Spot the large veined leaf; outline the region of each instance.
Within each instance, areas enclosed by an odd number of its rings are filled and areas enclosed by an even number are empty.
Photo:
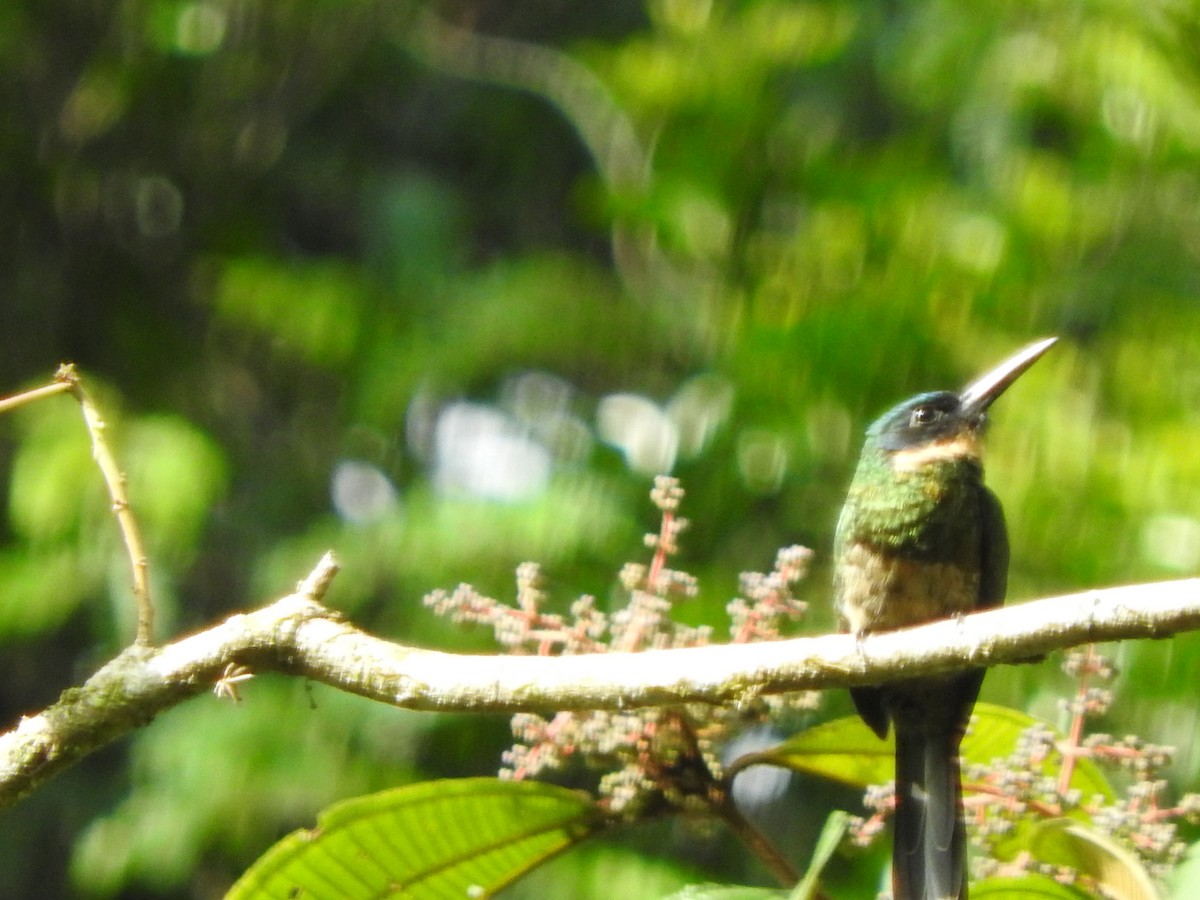
[[[274,846],[248,870],[227,895],[227,900],[350,900],[385,897],[430,900],[488,897],[539,863],[588,836],[604,825],[604,815],[587,795],[548,784],[477,778],[424,782],[342,802],[320,814],[316,828],[293,833]]]
[[[832,721],[799,733],[774,748],[738,759],[735,770],[754,764],[772,764],[810,773],[858,787],[884,783],[892,779],[894,772],[894,742],[891,735],[881,742],[856,715]],[[962,754],[965,762],[988,764],[1013,752],[1023,731],[1042,722],[1018,711],[990,704],[976,704],[970,728],[962,744]],[[1099,795],[1107,801],[1113,798],[1113,790],[1097,766],[1088,759],[1076,759],[1071,784],[1087,799]],[[1056,758],[1046,766],[1060,763]]]

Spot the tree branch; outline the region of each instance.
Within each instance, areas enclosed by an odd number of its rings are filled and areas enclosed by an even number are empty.
[[[108,426],[99,409],[85,389],[76,367],[71,363],[62,363],[56,370],[53,383],[0,399],[0,414],[60,393],[71,393],[78,403],[91,440],[93,458],[102,476],[112,504],[112,509],[130,561],[133,591],[137,609],[137,627],[135,644],[148,645],[152,640],[154,613],[149,586],[148,561],[140,533],[125,490],[125,479],[110,448],[106,434]]]
[[[112,507],[131,565],[132,585],[137,611],[137,626],[135,642],[140,645],[150,645],[153,633],[154,609],[150,592],[149,565],[139,529],[125,490],[126,481],[106,438],[107,424],[99,409],[85,389],[75,366],[70,363],[61,364],[55,375],[55,382],[65,386],[78,402],[92,443],[93,458],[103,478],[112,503]]]
[[[468,655],[419,649],[379,639],[358,629],[319,602],[337,567],[328,554],[294,593],[253,612],[233,616],[211,628],[156,649],[135,643],[79,687],[66,690],[55,704],[0,736],[0,805],[11,805],[59,770],[135,728],[147,724],[158,713],[220,682],[231,664],[301,676],[398,707],[425,710],[503,712],[523,710],[610,709],[690,703],[739,704],[764,694],[865,684],[923,673],[1028,661],[1050,651],[1084,643],[1148,637],[1158,638],[1200,627],[1200,578],[1105,589],[1041,600],[866,638],[835,634],[764,643],[719,645],[671,650],[553,657]]]

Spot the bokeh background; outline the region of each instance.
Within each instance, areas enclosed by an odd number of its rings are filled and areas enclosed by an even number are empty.
[[[61,360],[78,362],[106,411],[149,547],[163,639],[284,594],[329,547],[343,560],[330,602],[374,632],[431,647],[487,652],[491,636],[435,619],[420,603],[425,592],[464,581],[507,599],[518,563],[538,560],[560,608],[584,591],[619,606],[616,574],[656,524],[647,489],[657,471],[680,475],[692,524],[679,565],[700,577],[701,593],[679,616],[720,627],[741,570],[769,570],[777,547],[800,542],[816,550],[807,630],[829,628],[827,550],[863,427],[886,406],[918,390],[959,386],[1030,339],[1056,333],[1064,340],[997,405],[988,474],[1011,520],[1011,599],[1195,573],[1200,561],[1200,6],[1197,2],[850,2],[846,0],[503,0],[267,3],[262,0],[8,0],[0,19],[0,392],[45,383]],[[270,843],[337,798],[426,778],[494,773],[509,736],[504,719],[404,713],[279,677],[249,683],[241,705],[202,696],[76,767],[0,817],[0,897],[215,898]],[[133,616],[126,566],[75,405],[63,397],[0,419],[0,710],[9,724],[83,678],[130,640]],[[564,857],[528,896],[649,896],[698,879],[769,882],[728,835],[662,829]],[[1179,746],[1173,790],[1197,788],[1197,638],[1113,647],[1122,672],[1107,729]],[[1051,661],[994,671],[984,695],[1059,722],[1070,684]],[[833,800],[813,790],[771,812],[802,848]],[[813,720],[846,712],[845,699],[832,696]]]

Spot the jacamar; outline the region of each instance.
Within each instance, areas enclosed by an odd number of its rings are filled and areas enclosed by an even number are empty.
[[[983,484],[982,441],[988,407],[1057,340],[1051,337],[1022,349],[961,391],[924,393],[896,406],[871,425],[836,529],[834,595],[841,628],[858,636],[918,624],[1002,604],[1006,588],[1009,550],[1003,512],[997,497]],[[895,731],[895,799],[893,862],[894,900],[952,900],[967,896],[959,747],[985,673],[981,668],[960,673],[916,677],[850,690],[861,719],[882,739],[891,725]]]

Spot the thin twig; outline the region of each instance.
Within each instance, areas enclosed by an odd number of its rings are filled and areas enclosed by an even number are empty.
[[[1094,645],[1088,644],[1086,652],[1086,658],[1080,663],[1075,705],[1066,745],[1070,752],[1063,753],[1063,762],[1059,773],[1058,792],[1059,796],[1065,796],[1070,786],[1081,746],[1085,722],[1089,677],[1092,673],[1092,665],[1095,654]]]
[[[152,640],[154,611],[150,593],[147,557],[137,524],[126,494],[126,481],[108,445],[105,435],[107,424],[84,388],[74,364],[61,364],[54,379],[73,395],[79,403],[91,439],[93,457],[103,476],[131,566],[133,591],[137,609],[137,624],[135,644],[149,646]]]
[[[37,400],[63,393],[71,393],[79,403],[92,442],[93,456],[104,479],[132,569],[133,588],[138,614],[135,642],[140,645],[149,645],[152,637],[154,611],[149,590],[148,563],[137,525],[125,492],[125,478],[118,466],[104,436],[106,425],[97,408],[83,387],[76,368],[72,363],[61,364],[55,374],[53,382],[0,400],[0,414]]]
[[[791,863],[766,836],[763,832],[747,820],[731,799],[727,798],[714,807],[714,811],[726,825],[730,828],[782,886],[791,888],[800,878],[800,874]]]
[[[732,797],[732,780],[728,778],[722,781],[717,780],[707,765],[699,738],[691,720],[684,712],[676,710],[675,715],[678,727],[686,745],[688,754],[703,770],[703,776],[707,785],[706,798],[710,808],[742,841],[751,852],[756,856],[783,887],[791,887],[799,881],[800,874],[791,863],[767,837],[764,833],[742,814]]]
[[[0,400],[0,413],[4,413],[23,405],[46,397],[66,392],[71,389],[70,385],[64,382],[57,381],[50,384],[14,395]]]

